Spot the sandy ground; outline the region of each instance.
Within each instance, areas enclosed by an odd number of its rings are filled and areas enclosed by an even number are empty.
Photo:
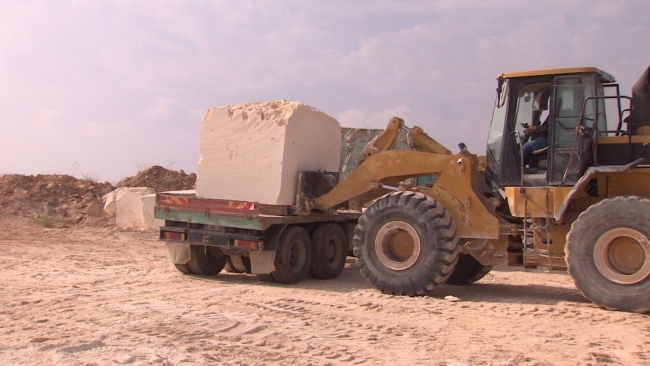
[[[210,277],[184,276],[169,263],[164,245],[156,240],[156,233],[92,228],[47,229],[12,217],[0,218],[0,364],[73,365],[140,364],[254,365],[263,364],[303,365],[345,364],[382,365],[543,365],[650,364],[650,316],[609,311],[598,308],[582,298],[566,274],[494,269],[482,282],[466,287],[444,286],[431,296],[410,298],[383,295],[366,285],[350,257],[341,278],[327,281],[310,279],[293,286],[265,283],[250,275],[222,274]],[[457,303],[443,299],[449,294],[461,299]]]

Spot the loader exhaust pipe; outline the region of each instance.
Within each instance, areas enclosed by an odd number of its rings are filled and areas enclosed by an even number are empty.
[[[632,110],[630,116],[630,120],[634,126],[646,126],[650,125],[650,65],[644,72],[632,88]],[[642,130],[648,130],[647,127]]]

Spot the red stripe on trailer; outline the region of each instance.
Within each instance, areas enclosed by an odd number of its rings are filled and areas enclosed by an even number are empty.
[[[185,198],[181,197],[165,196],[165,200],[163,202],[169,205],[189,205],[189,200]]]
[[[253,210],[254,208],[254,203],[252,202],[231,201],[230,201],[229,200],[229,204],[228,208],[236,210]]]
[[[192,212],[196,212],[203,213],[207,215],[216,214],[244,217],[256,217],[260,215],[259,206],[255,202],[237,201],[214,199],[207,199],[197,198],[193,196],[189,197],[185,197],[160,194],[158,201],[158,207],[162,209],[168,208],[175,211]]]

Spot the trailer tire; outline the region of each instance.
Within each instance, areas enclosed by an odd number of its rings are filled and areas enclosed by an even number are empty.
[[[243,273],[243,271],[238,270],[234,265],[232,262],[231,257],[232,256],[229,256],[224,267],[224,269],[226,272],[233,273]]]
[[[650,311],[650,226],[650,199],[633,196],[622,196],[602,200],[583,211],[573,223],[567,235],[565,252],[568,271],[577,287],[586,298],[605,308],[643,313]]]
[[[251,265],[250,258],[238,255],[229,255],[228,259],[224,268],[227,272],[234,273],[251,273]]]
[[[275,270],[271,274],[274,280],[280,283],[289,284],[293,284],[297,283],[306,277],[309,272],[312,258],[311,251],[312,248],[309,236],[306,230],[298,226],[290,226],[284,230],[279,239],[275,259]]]
[[[252,270],[250,257],[243,256],[239,255],[240,256],[234,256],[234,258],[232,258],[233,263],[238,270],[244,270],[240,273],[244,273],[251,274],[251,268]]]
[[[458,285],[469,285],[481,279],[492,270],[493,266],[487,265],[483,265],[470,255],[468,254],[460,254],[454,270],[445,284]]]
[[[189,265],[187,264],[174,264],[176,269],[182,273],[185,274],[193,274],[193,273],[189,267]]]
[[[444,284],[454,270],[458,257],[459,249],[457,228],[451,216],[443,206],[432,198],[419,193],[409,192],[396,192],[384,196],[373,203],[362,215],[354,231],[354,253],[361,273],[368,283],[384,293],[411,296],[425,294]]]
[[[195,245],[191,245],[191,259],[187,264],[192,273],[199,275],[214,275],[219,273],[225,266],[228,257],[218,248]]]
[[[312,274],[315,278],[324,279],[330,279],[338,277],[342,272],[345,265],[347,254],[347,241],[346,236],[342,229],[339,225],[332,223],[326,223],[317,227],[313,234],[311,239],[312,247]]]

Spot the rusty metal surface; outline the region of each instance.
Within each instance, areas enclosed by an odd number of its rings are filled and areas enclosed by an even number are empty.
[[[254,202],[237,201],[231,200],[207,199],[202,199],[195,196],[186,196],[180,197],[169,194],[158,194],[156,198],[156,203],[158,208],[164,210],[166,209],[184,212],[199,212],[207,214],[205,215],[217,214],[244,217],[256,217],[261,214],[260,205]]]
[[[342,128],[341,127],[342,137],[341,149],[340,172],[340,180],[346,179],[348,175],[357,168],[362,155],[369,142],[379,135],[384,130],[380,129]],[[400,131],[392,149],[395,150],[411,150],[408,144],[407,135],[406,131]]]
[[[296,203],[291,209],[289,213],[295,215],[302,215],[309,214],[314,204],[314,199],[327,193],[338,183],[339,172],[322,172],[306,171],[299,173],[296,197]]]
[[[360,164],[367,159],[376,154],[390,149],[394,146],[399,134],[403,131],[404,121],[403,119],[396,117],[392,117],[389,121],[385,129],[381,133],[368,143],[361,156],[359,163]]]

